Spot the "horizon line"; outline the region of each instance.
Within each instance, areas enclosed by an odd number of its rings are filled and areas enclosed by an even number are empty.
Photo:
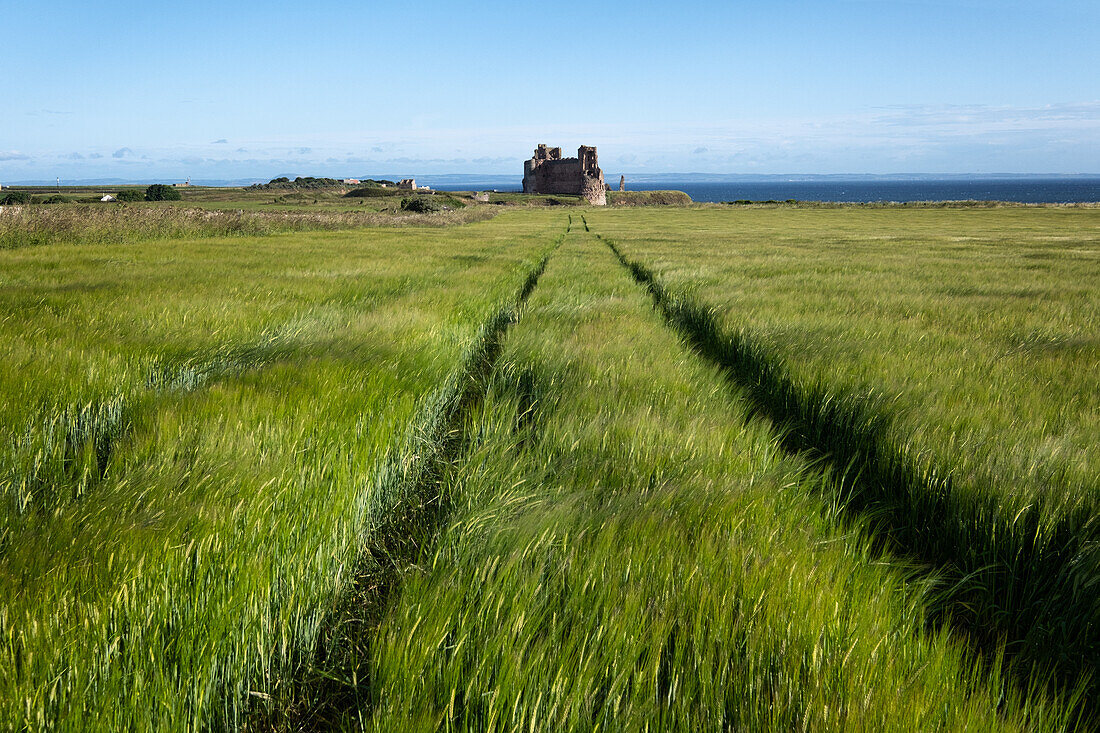
[[[741,179],[854,178],[871,179],[930,180],[954,178],[965,178],[987,180],[1028,178],[1033,179],[1069,178],[1100,179],[1100,172],[1054,172],[1032,173],[994,172],[929,173],[913,172],[875,173],[843,172],[833,173],[732,173],[619,171],[619,175],[635,177],[640,180],[655,178],[666,179],[685,177],[733,180]],[[265,183],[282,176],[241,176],[229,178],[204,178],[186,175],[125,178],[106,176],[70,179],[67,184],[64,177],[59,178],[62,186],[101,184],[122,185],[145,185],[158,182],[191,180],[193,185],[201,185],[195,181],[208,181],[213,188],[219,183],[231,187],[246,181]],[[357,176],[327,176],[294,174],[294,177],[376,179],[388,180],[391,176],[449,179],[522,179],[521,173],[436,173],[426,172],[397,174],[388,172]],[[56,186],[58,178],[25,179],[0,183],[3,188],[15,186]]]

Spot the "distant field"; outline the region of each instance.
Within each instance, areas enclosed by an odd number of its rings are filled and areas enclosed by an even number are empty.
[[[387,209],[366,207],[359,209],[346,206],[311,207],[289,204],[262,208],[245,201],[198,205],[182,202],[79,204],[8,206],[0,215],[0,250],[55,244],[111,244],[205,237],[223,237],[262,236],[289,232],[345,230],[360,227],[446,226],[489,219],[498,212],[490,207],[466,207],[427,213],[415,213],[399,210],[400,198]]]
[[[219,188],[194,186],[179,189],[180,201],[100,202],[105,193],[117,194],[121,190],[145,191],[144,187],[107,187],[99,189],[62,187],[60,195],[54,187],[20,187],[1,191],[31,194],[33,203],[0,206],[0,250],[48,244],[102,244],[200,237],[257,236],[299,231],[330,231],[366,227],[447,226],[486,220],[509,208],[573,207],[584,203],[579,196],[490,193],[487,201],[476,201],[474,192],[449,191],[415,192],[393,188],[369,187],[366,195],[356,195],[357,187],[289,188]],[[422,213],[403,209],[403,202],[410,199],[430,200],[434,211]],[[65,200],[61,203],[52,202],[56,194]]]
[[[1100,655],[1100,312],[1100,209],[916,209],[655,206],[599,209],[518,198],[395,222],[397,211],[362,212],[333,193],[308,201],[191,190],[181,208],[143,203],[92,217],[75,205],[53,205],[61,213],[0,221],[0,395],[0,729],[737,730],[1086,730],[1096,725]],[[184,212],[213,206],[246,223],[269,207],[300,218],[322,209],[325,223],[227,227]]]

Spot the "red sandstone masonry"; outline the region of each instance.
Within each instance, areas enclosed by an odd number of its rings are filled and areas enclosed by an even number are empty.
[[[561,158],[561,149],[541,144],[535,149],[533,157],[524,163],[523,193],[581,195],[592,205],[606,205],[605,184],[602,170],[598,166],[597,152],[595,146],[580,146],[577,158]]]

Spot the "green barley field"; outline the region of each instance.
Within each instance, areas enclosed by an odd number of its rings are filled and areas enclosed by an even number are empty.
[[[206,192],[196,206],[62,204],[0,213],[0,730],[739,731],[1096,730],[1100,716],[1100,207],[574,206],[521,201],[414,215],[356,204],[229,199]]]

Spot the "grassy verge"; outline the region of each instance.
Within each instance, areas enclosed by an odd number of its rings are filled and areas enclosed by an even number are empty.
[[[1001,678],[994,659],[980,669],[948,637],[925,629],[925,587],[910,574],[881,564],[858,532],[837,533],[831,520],[836,509],[818,501],[820,476],[799,460],[784,457],[767,425],[750,417],[747,406],[729,400],[718,372],[683,347],[596,238],[575,232],[556,255],[506,346],[484,406],[471,417],[466,431],[474,438],[446,477],[453,516],[434,548],[405,570],[402,591],[387,614],[365,682],[373,697],[353,724],[376,730],[767,730],[1058,729],[1071,726],[1073,717],[1038,693],[1023,695]]]

